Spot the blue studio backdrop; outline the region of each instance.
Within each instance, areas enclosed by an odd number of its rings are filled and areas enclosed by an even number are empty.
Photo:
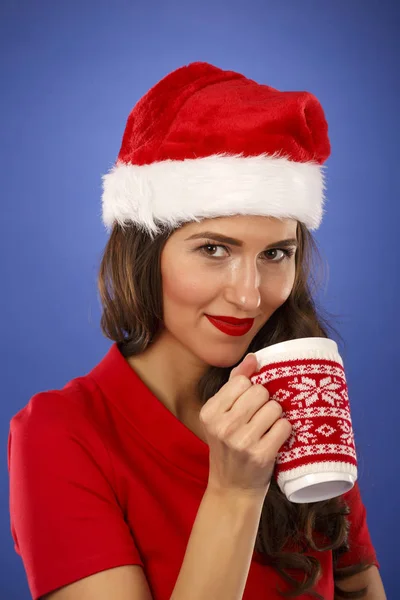
[[[99,332],[100,307],[96,285],[97,270],[108,235],[101,221],[101,177],[116,160],[128,112],[143,94],[170,71],[194,61],[206,61],[282,90],[308,90],[322,102],[329,125],[332,153],[327,162],[327,214],[315,236],[327,267],[325,281],[319,293],[319,302],[338,318],[333,323],[345,340],[344,354],[358,454],[360,487],[388,598],[397,598],[400,591],[397,550],[400,533],[398,513],[399,489],[399,385],[398,316],[399,282],[399,179],[398,175],[399,103],[399,3],[380,1],[258,0],[204,0],[200,3],[121,0],[72,0],[68,2],[7,0],[0,5],[1,82],[0,109],[1,153],[1,303],[2,309],[0,435],[0,599],[26,600],[30,597],[22,562],[15,552],[10,531],[7,456],[7,439],[10,419],[39,391],[62,388],[70,379],[85,374],[103,357],[112,343]]]

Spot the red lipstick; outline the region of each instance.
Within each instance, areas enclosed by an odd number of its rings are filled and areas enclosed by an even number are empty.
[[[210,322],[218,329],[224,333],[233,336],[241,336],[247,333],[251,328],[254,322],[254,319],[237,319],[232,317],[218,316],[214,316],[206,315]]]

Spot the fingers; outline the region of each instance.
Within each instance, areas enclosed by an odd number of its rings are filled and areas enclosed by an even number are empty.
[[[286,418],[278,418],[271,427],[260,440],[259,444],[257,446],[256,453],[261,457],[272,455],[276,456],[283,444],[287,441],[291,434],[293,429],[291,424]]]
[[[200,415],[201,418],[206,420],[208,416],[211,420],[217,413],[222,414],[230,410],[238,398],[248,389],[252,387],[252,385],[249,379],[243,375],[235,376],[232,381],[228,382],[213,396],[206,403],[201,410]]]
[[[234,377],[240,375],[244,375],[249,378],[257,369],[258,363],[256,355],[251,353],[252,354],[247,354],[243,361],[236,367],[232,370],[229,377],[229,382]]]
[[[244,360],[234,369],[231,371],[228,382],[213,396],[208,400],[199,413],[199,417],[202,422],[206,422],[208,418],[212,418],[217,413],[223,413],[229,411],[240,396],[248,389],[253,386],[249,378],[257,369],[258,364],[255,354],[246,355]]]

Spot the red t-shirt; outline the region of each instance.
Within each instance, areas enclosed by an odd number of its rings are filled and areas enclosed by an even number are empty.
[[[190,533],[208,481],[209,447],[180,421],[155,397],[122,356],[114,343],[103,359],[87,375],[73,379],[61,389],[37,393],[11,420],[8,447],[11,529],[16,551],[22,558],[33,600],[49,592],[100,571],[123,565],[142,564],[154,600],[169,600],[181,567]],[[351,565],[366,556],[380,568],[368,530],[365,510],[357,484],[346,496],[352,507],[351,522],[351,549],[340,561],[340,566]],[[286,591],[290,588],[277,572],[262,563],[258,554],[254,552],[243,600],[279,599],[276,584]],[[309,552],[320,560],[324,574],[316,589],[326,600],[333,599],[332,552]]]

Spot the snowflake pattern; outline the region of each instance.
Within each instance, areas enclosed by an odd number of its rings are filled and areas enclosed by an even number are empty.
[[[336,431],[336,429],[325,423],[323,425],[316,429],[316,432],[321,434],[322,435],[327,438],[333,435]]]
[[[276,391],[271,398],[278,402],[282,403],[283,402],[289,398],[290,398],[291,394],[289,390],[281,389],[277,391]]]
[[[282,417],[288,418],[292,424],[292,432],[278,453],[277,462],[286,470],[290,470],[292,462],[318,456],[324,462],[327,455],[336,456],[328,460],[357,463],[345,373],[342,365],[316,361],[305,364],[296,363],[275,365],[271,368],[266,368],[251,379],[252,383],[268,385],[270,392],[270,398],[280,403],[283,409]],[[294,467],[295,471],[299,465]]]
[[[309,457],[322,456],[327,454],[340,455],[341,459],[355,463],[357,460],[357,456],[354,447],[345,446],[340,444],[313,444],[309,446],[303,445],[290,449],[279,452],[277,458],[277,463],[281,465],[289,465],[292,461]]]
[[[301,442],[305,444],[314,443],[317,441],[317,436],[309,431],[313,428],[313,423],[310,419],[306,419],[305,422],[299,421],[293,423],[291,435],[287,441],[287,445],[290,449],[295,442]]]
[[[318,382],[316,379],[305,376],[300,377],[302,378],[297,377],[293,380],[289,382],[289,387],[300,392],[293,397],[291,404],[293,405],[297,404],[299,408],[304,406],[308,407],[321,399],[332,406],[344,403],[343,397],[337,392],[343,388],[343,383],[335,378],[330,376],[325,377]]]
[[[352,426],[350,421],[345,420],[339,420],[338,422],[339,426],[343,432],[340,437],[343,442],[349,445],[353,445],[354,443],[354,434]]]

